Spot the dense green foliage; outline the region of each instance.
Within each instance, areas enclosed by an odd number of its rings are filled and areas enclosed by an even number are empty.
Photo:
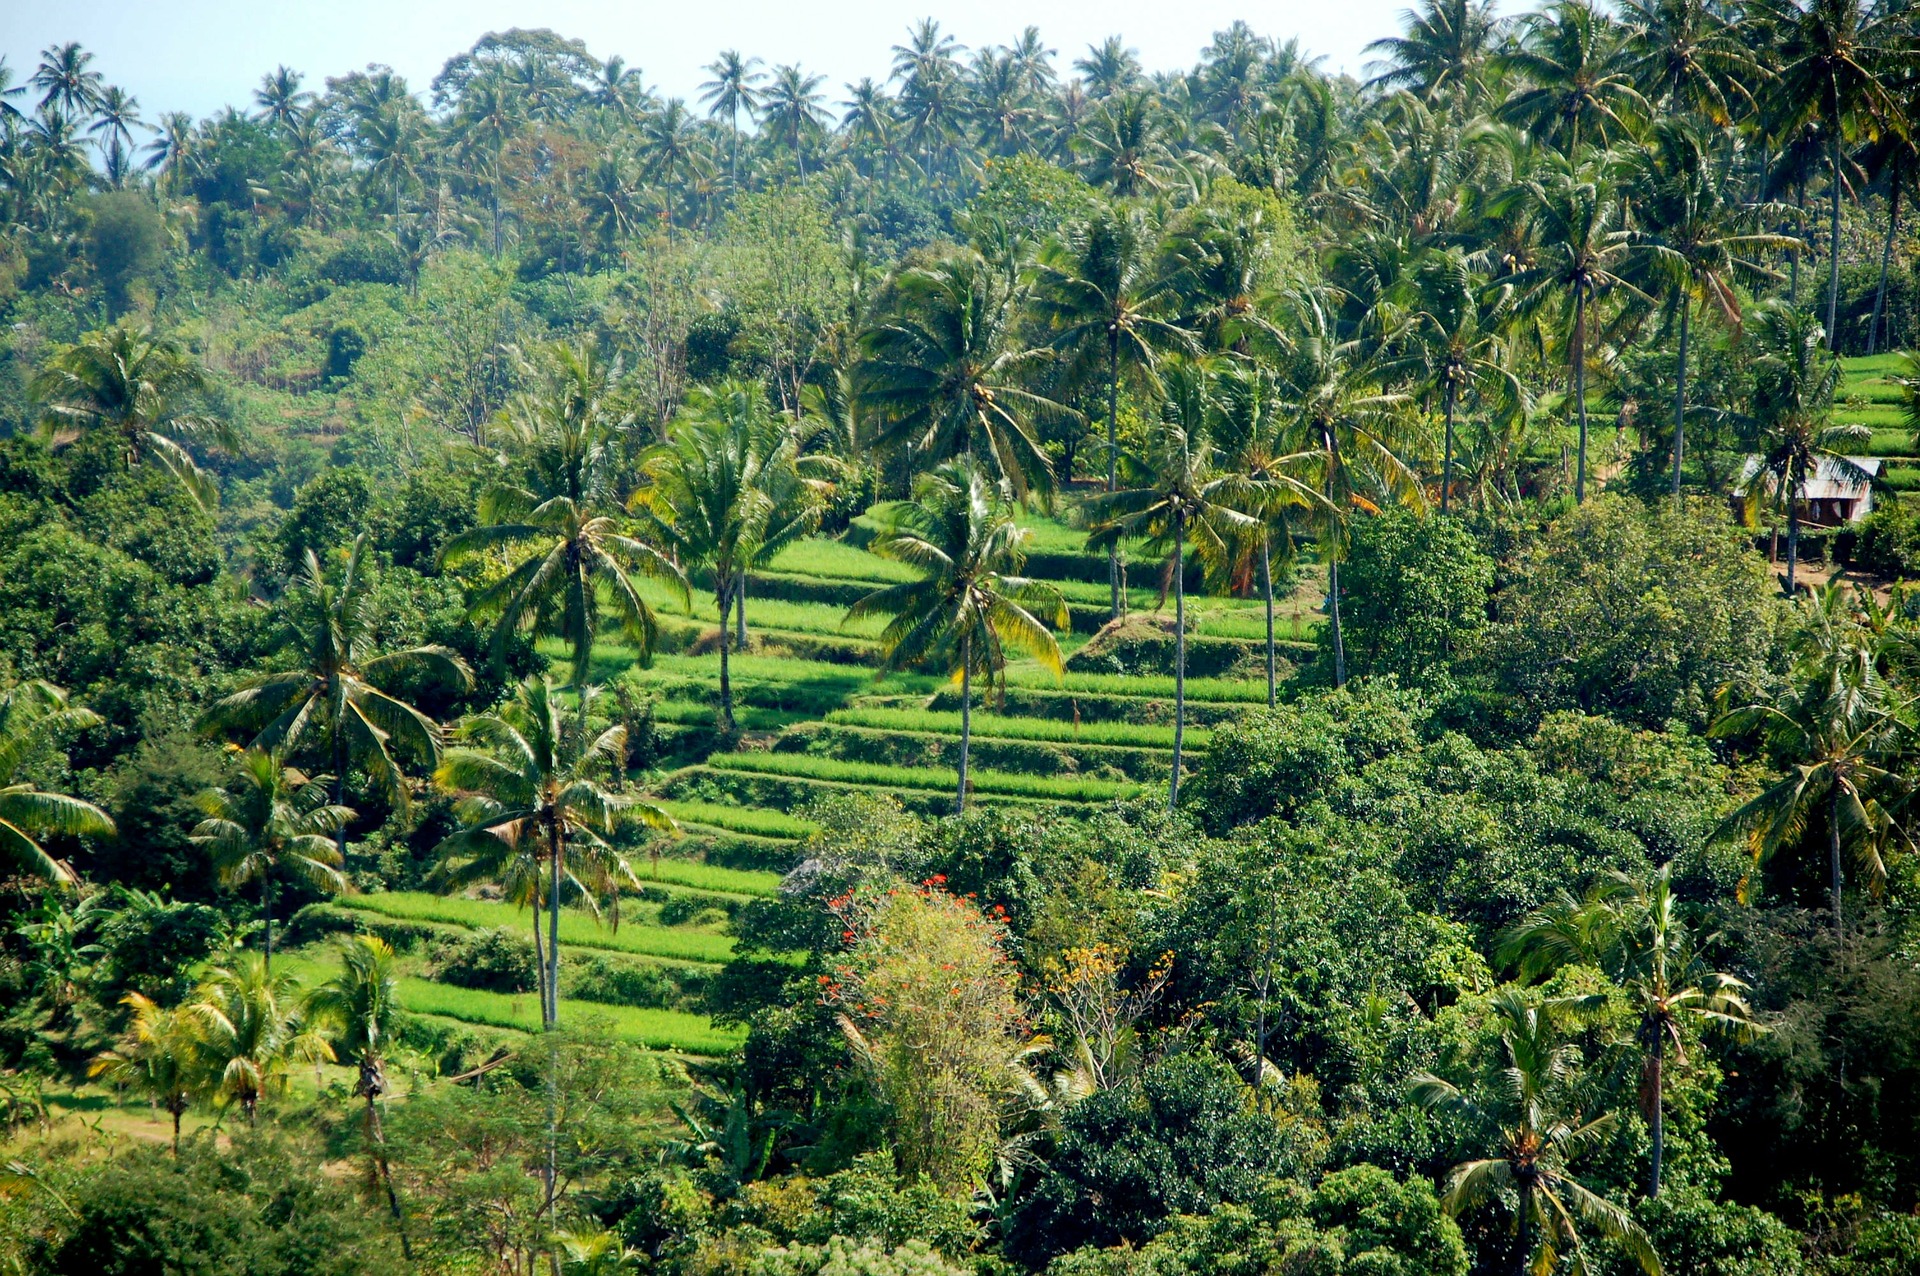
[[[151,121],[73,44],[0,75],[0,1267],[21,1272],[654,1273],[658,1276],[1460,1276],[1569,1271],[1707,1276],[1897,1276],[1920,1249],[1920,882],[1912,852],[1920,752],[1919,532],[1920,365],[1886,351],[1914,339],[1913,15],[1842,0],[1548,6],[1508,17],[1472,0],[1426,0],[1358,83],[1236,22],[1187,71],[1148,71],[1119,38],[1063,57],[1036,32],[970,53],[927,19],[844,102],[804,68],[721,52],[697,105],[655,98],[636,69],[546,29],[489,33],[422,88],[379,66],[316,83],[283,66],[232,111]],[[1844,528],[1831,491],[1873,455],[1875,514]]]

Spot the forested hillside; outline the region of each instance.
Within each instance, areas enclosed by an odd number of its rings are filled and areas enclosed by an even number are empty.
[[[1846,0],[1566,0],[1504,18],[1479,0],[1427,0],[1373,46],[1368,79],[1330,75],[1299,45],[1235,23],[1185,69],[1144,67],[1128,44],[963,47],[927,18],[857,84],[725,50],[694,101],[661,98],[623,58],[545,29],[490,34],[421,86],[385,68],[265,68],[253,99],[199,120],[138,102],[78,43],[0,66],[0,1269],[24,1273],[656,1273],[660,1276],[1550,1276],[1899,1276],[1920,1271],[1920,710],[1920,359],[1920,244],[1911,231],[1920,28],[1905,9]]]

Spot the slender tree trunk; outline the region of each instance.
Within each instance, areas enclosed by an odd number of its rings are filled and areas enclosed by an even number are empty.
[[[1789,304],[1797,309],[1800,277],[1801,248],[1805,233],[1805,210],[1806,192],[1805,183],[1803,179],[1795,184],[1795,213],[1793,235],[1794,242],[1789,254]]]
[[[392,1178],[377,1101],[385,1086],[384,1076],[378,1060],[362,1060],[362,1089],[366,1102],[365,1123],[370,1152],[401,1242],[404,1256],[411,1262],[412,1256],[410,1242],[406,1233],[403,1214]]]
[[[333,805],[344,806],[344,788],[346,772],[346,762],[344,740],[340,737],[340,725],[336,722],[333,727],[332,747],[334,768],[333,791]],[[344,864],[347,844],[347,821],[343,819],[336,833],[336,848]]]
[[[1891,254],[1898,226],[1902,185],[1901,175],[1897,170],[1893,173],[1890,183],[1890,206],[1887,232],[1884,240],[1875,302],[1867,340],[1867,355],[1873,355],[1877,348],[1877,336],[1883,316]]]
[[[1672,492],[1677,501],[1681,493],[1683,459],[1684,455],[1684,420],[1685,416],[1690,332],[1690,299],[1683,298],[1680,320],[1675,417],[1675,431],[1672,482]]]
[[[1519,1221],[1517,1241],[1517,1252],[1513,1269],[1513,1276],[1528,1276],[1533,1245],[1533,1212],[1532,1208],[1534,1188],[1530,1182],[1523,1182],[1519,1189]]]
[[[1829,825],[1829,858],[1831,902],[1836,937],[1843,940],[1845,936],[1842,907],[1843,903],[1843,874],[1840,833],[1841,795],[1840,786],[1836,783],[1830,796]]]
[[[1117,444],[1118,336],[1117,331],[1108,333],[1108,371],[1106,435],[1107,457],[1106,492],[1110,494],[1117,490]],[[1111,618],[1116,619],[1123,615],[1126,607],[1125,580],[1118,540],[1109,549],[1109,568],[1111,595]]]
[[[183,1112],[177,1105],[170,1105],[169,1109],[172,1121],[172,1155],[177,1160],[179,1155],[181,1127]]]
[[[1797,598],[1797,546],[1799,530],[1797,503],[1800,491],[1804,481],[1796,476],[1796,481],[1790,485],[1787,497],[1787,594],[1790,599]]]
[[[1450,377],[1448,381],[1445,402],[1444,453],[1440,512],[1443,516],[1448,513],[1450,502],[1451,475],[1454,447],[1454,428],[1457,394],[1457,386]]]
[[[1834,117],[1829,146],[1831,195],[1830,202],[1830,238],[1829,293],[1827,309],[1827,337],[1829,349],[1837,349],[1837,306],[1839,279],[1840,206],[1841,202],[1841,154],[1839,121]]]
[[[1649,1073],[1651,1097],[1650,1127],[1651,1141],[1650,1176],[1650,1196],[1657,1197],[1660,1193],[1664,1147],[1663,1074],[1664,1036],[1656,1036],[1649,1064]]]
[[[544,1026],[549,1029],[557,1027],[558,1009],[558,974],[559,970],[558,929],[559,924],[564,832],[558,813],[551,817],[549,832],[549,856],[550,860],[548,914],[548,1000]]]
[[[729,636],[727,620],[731,588],[719,588],[718,595],[720,618],[719,635],[721,722],[723,735],[729,739],[735,734],[735,726],[729,664]]]
[[[1184,688],[1186,672],[1186,641],[1184,611],[1184,514],[1176,512],[1174,521],[1175,535],[1174,576],[1176,611],[1176,717],[1173,741],[1172,768],[1169,792],[1169,810],[1177,809],[1181,768],[1184,725]]]
[[[1344,686],[1347,676],[1342,629],[1340,620],[1338,566],[1337,558],[1328,561],[1329,585],[1329,615],[1335,662],[1335,688]]]
[[[1270,557],[1271,529],[1262,528],[1261,565],[1265,618],[1267,695],[1268,708],[1276,707],[1276,657],[1274,615],[1274,596]]]
[[[746,604],[748,583],[748,574],[743,571],[736,587],[737,597],[737,625],[736,640],[738,648],[744,653],[747,646]]]
[[[272,868],[270,864],[262,873],[261,890],[262,913],[264,925],[264,958],[263,965],[270,975],[273,944],[273,893],[271,887]]]
[[[1575,315],[1570,355],[1572,365],[1571,369],[1578,422],[1578,447],[1576,477],[1576,504],[1584,503],[1587,465],[1588,421],[1585,393],[1585,364],[1584,353],[1586,306],[1586,294],[1584,286],[1575,286]]]
[[[547,981],[548,970],[542,931],[542,907],[537,891],[533,909],[532,936],[536,959],[536,990],[539,996],[543,1025],[546,1021],[548,1004]]]
[[[962,728],[958,766],[958,787],[956,807],[956,814],[963,814],[966,807],[970,741],[971,693],[971,632],[962,637]]]

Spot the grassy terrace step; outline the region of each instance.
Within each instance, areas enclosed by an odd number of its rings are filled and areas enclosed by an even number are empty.
[[[905,790],[940,791],[956,787],[958,773],[944,768],[905,767],[843,761],[806,754],[727,753],[710,756],[705,765],[709,770]],[[975,792],[1044,801],[1102,802],[1133,795],[1143,786],[1132,783],[1076,777],[1054,777],[970,770],[969,779]]]
[[[664,724],[709,727],[717,725],[718,703],[675,700],[658,700],[651,706],[655,721]],[[746,705],[735,705],[735,717],[738,727],[748,731],[775,731],[798,722],[809,720],[813,716],[805,713]]]
[[[1009,686],[1046,690],[1135,697],[1172,698],[1175,693],[1175,680],[1172,676],[1068,673],[1061,679],[1039,668],[1016,666],[1008,669],[1006,680]],[[1197,702],[1265,704],[1267,692],[1264,681],[1190,677],[1186,680],[1185,695],[1189,701]]]
[[[635,872],[644,884],[660,883],[682,886],[705,892],[755,897],[771,896],[776,893],[781,879],[777,873],[727,868],[696,861],[663,856],[655,862],[635,862]]]
[[[1175,707],[1171,696],[1140,696],[1012,686],[1005,693],[1006,715],[1066,722],[1106,722],[1171,727]],[[1186,705],[1187,726],[1216,727],[1240,716],[1257,705],[1238,701],[1190,701]],[[958,712],[958,691],[942,691],[921,707],[944,712]],[[986,701],[976,700],[975,711],[980,712]]]
[[[616,1037],[652,1048],[712,1057],[725,1056],[744,1041],[744,1030],[717,1027],[705,1016],[674,1010],[613,1005],[562,998],[560,1002],[561,1023],[575,1025],[596,1021],[607,1024]],[[514,995],[462,988],[415,977],[402,977],[398,982],[399,1001],[404,1010],[468,1023],[531,1032],[541,1028],[539,996],[533,993]]]
[[[694,824],[746,835],[785,840],[803,839],[818,830],[813,822],[779,812],[750,807],[729,806],[693,801],[658,799],[657,803],[683,824]],[[773,880],[768,890],[759,893],[771,894],[778,884],[778,874],[763,874]]]
[[[1084,722],[1077,727],[1070,722],[976,711],[972,718],[972,732],[976,737],[1074,745],[1120,746],[1139,748],[1172,749],[1174,728],[1111,722]],[[835,710],[826,716],[827,723],[871,729],[958,736],[960,729],[960,713],[918,709],[857,709]],[[1210,730],[1189,726],[1183,739],[1188,748],[1204,747],[1210,740]]]
[[[663,958],[705,965],[722,964],[733,956],[733,941],[726,936],[698,930],[661,927],[626,918],[617,930],[575,910],[563,908],[560,923],[561,945]],[[338,905],[405,920],[429,921],[475,928],[524,928],[532,925],[528,912],[505,904],[418,892],[387,892],[339,898]]]

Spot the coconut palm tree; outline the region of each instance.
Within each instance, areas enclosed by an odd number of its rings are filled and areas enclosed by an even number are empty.
[[[204,508],[217,502],[216,485],[195,463],[185,444],[205,440],[233,451],[238,442],[230,426],[193,411],[192,405],[208,388],[200,368],[180,346],[145,327],[125,322],[85,334],[78,342],[57,349],[30,384],[30,393],[42,406],[42,430],[57,447],[84,435],[105,434],[117,441],[123,462],[131,468],[151,459],[175,477]]]
[[[90,114],[105,88],[101,73],[89,69],[94,56],[75,41],[63,44],[50,46],[42,52],[40,63],[27,83],[43,93],[36,107],[42,114],[57,113],[71,119],[80,119]]]
[[[740,129],[740,115],[744,111],[751,120],[761,104],[758,87],[765,75],[755,70],[761,59],[743,57],[737,50],[723,50],[714,63],[704,68],[713,78],[700,85],[701,101],[708,104],[710,116],[727,115],[730,123],[730,177],[734,184],[738,184],[738,160]]]
[[[794,155],[798,173],[802,178],[806,174],[804,143],[807,138],[820,132],[829,120],[823,108],[825,97],[820,91],[825,76],[805,74],[797,65],[784,65],[774,68],[771,83],[764,92],[762,103],[765,121],[787,145]]]
[[[0,861],[14,870],[63,886],[74,883],[73,871],[46,851],[39,839],[53,834],[111,836],[116,832],[112,819],[95,805],[77,798],[41,790],[23,775],[28,763],[53,737],[102,724],[99,716],[86,709],[70,706],[66,691],[38,680],[15,684],[0,692]]]
[[[1660,121],[1648,147],[1635,159],[1635,212],[1639,226],[1633,242],[1645,265],[1659,280],[1678,321],[1672,490],[1677,500],[1681,490],[1692,314],[1696,308],[1717,313],[1737,334],[1743,320],[1737,283],[1778,279],[1777,275],[1760,264],[1756,253],[1792,247],[1791,238],[1751,230],[1751,214],[1731,200],[1697,130],[1684,116]]]
[[[1843,936],[1844,852],[1849,850],[1870,889],[1879,890],[1885,879],[1884,849],[1903,834],[1891,811],[1913,791],[1901,762],[1913,731],[1910,707],[1882,677],[1873,636],[1855,617],[1843,585],[1835,581],[1811,601],[1791,680],[1781,692],[1727,708],[1712,726],[1718,736],[1759,734],[1779,778],[1723,820],[1720,832],[1744,832],[1757,868],[1782,851],[1800,846],[1816,821],[1825,823],[1830,899],[1836,935]]]
[[[1627,1211],[1587,1189],[1572,1176],[1571,1165],[1580,1155],[1603,1144],[1618,1124],[1618,1114],[1610,1111],[1589,1119],[1572,1090],[1580,1059],[1576,1048],[1558,1040],[1548,1010],[1511,985],[1495,992],[1488,1002],[1501,1041],[1497,1070],[1480,1099],[1470,1097],[1450,1082],[1427,1072],[1414,1076],[1411,1097],[1429,1110],[1451,1117],[1486,1141],[1492,1155],[1456,1165],[1447,1176],[1441,1204],[1452,1215],[1512,1193],[1517,1199],[1513,1276],[1552,1270],[1563,1254],[1573,1256],[1577,1270],[1584,1270],[1580,1232],[1582,1225],[1619,1244],[1648,1276],[1660,1276],[1660,1264],[1646,1235]]]
[[[1371,370],[1356,364],[1357,344],[1340,338],[1329,306],[1317,291],[1299,290],[1290,295],[1292,353],[1280,389],[1292,414],[1295,446],[1315,456],[1310,466],[1322,503],[1313,510],[1320,558],[1328,567],[1328,611],[1336,687],[1345,684],[1346,666],[1340,615],[1339,563],[1344,553],[1347,521],[1355,512],[1376,510],[1389,501],[1421,506],[1424,497],[1415,473],[1398,453],[1398,417],[1409,401],[1405,394],[1380,390]]]
[[[1185,570],[1189,542],[1203,562],[1222,564],[1234,558],[1233,545],[1264,530],[1259,516],[1268,493],[1255,491],[1245,474],[1227,466],[1213,436],[1215,372],[1208,360],[1188,360],[1168,368],[1161,427],[1150,434],[1147,448],[1123,457],[1121,488],[1089,499],[1084,510],[1090,527],[1089,548],[1109,548],[1123,539],[1143,539],[1149,547],[1166,552],[1175,600],[1175,670],[1176,706],[1168,809],[1177,807],[1183,744],[1186,665]]]
[[[1624,227],[1619,201],[1608,176],[1604,156],[1579,165],[1550,156],[1495,202],[1497,207],[1509,208],[1529,219],[1537,243],[1533,263],[1509,276],[1521,313],[1553,308],[1564,311],[1567,323],[1567,363],[1578,428],[1578,453],[1575,488],[1576,502],[1585,501],[1588,431],[1586,396],[1589,324],[1594,300],[1613,290],[1645,298],[1620,272],[1631,247],[1632,234]]]
[[[394,952],[384,939],[369,935],[356,935],[340,940],[341,969],[336,975],[313,990],[305,1001],[305,1014],[314,1023],[335,1032],[335,1057],[345,1057],[357,1070],[356,1092],[365,1102],[364,1128],[374,1172],[381,1183],[405,1249],[411,1250],[404,1233],[403,1215],[392,1180],[378,1103],[388,1088],[384,1067],[386,1047],[394,1032],[399,1011],[397,973]]]
[[[306,111],[313,100],[313,93],[301,90],[302,74],[282,64],[272,72],[263,75],[253,97],[259,110],[257,118],[276,130],[289,129]]]
[[[647,117],[641,129],[640,147],[644,174],[659,188],[664,216],[669,233],[673,228],[673,201],[688,172],[699,164],[702,152],[699,127],[681,99],[673,98]]]
[[[87,1075],[117,1085],[130,1084],[141,1091],[172,1118],[172,1154],[178,1158],[182,1117],[207,1090],[208,1081],[193,1018],[184,1008],[164,1008],[139,992],[128,992],[119,1002],[134,1013],[122,1042],[92,1060]]]
[[[1181,301],[1176,275],[1164,269],[1158,236],[1146,209],[1108,203],[1043,247],[1036,268],[1034,310],[1052,328],[1053,347],[1068,354],[1068,375],[1083,381],[1097,370],[1104,383],[1106,408],[1107,492],[1117,490],[1118,449],[1116,439],[1119,388],[1124,373],[1136,376],[1152,388],[1156,361],[1163,353],[1192,347],[1192,335],[1175,321]],[[1116,619],[1125,609],[1124,571],[1117,546],[1110,554],[1111,613]]]
[[[1543,9],[1521,16],[1518,42],[1494,60],[1498,71],[1515,78],[1519,86],[1497,107],[1497,118],[1522,127],[1569,158],[1577,156],[1585,143],[1610,144],[1631,137],[1635,121],[1651,113],[1619,57],[1618,32],[1611,18],[1588,0],[1557,0]]]
[[[507,558],[507,570],[478,589],[472,597],[472,614],[493,619],[493,654],[498,664],[515,632],[530,630],[563,638],[571,648],[573,686],[585,684],[601,626],[600,593],[610,597],[624,633],[642,662],[649,661],[656,628],[653,613],[632,578],[636,572],[661,580],[683,593],[687,587],[679,568],[655,547],[634,536],[622,518],[616,484],[622,439],[631,419],[619,405],[619,368],[593,351],[558,343],[548,349],[545,364],[526,367],[537,388],[516,398],[507,414],[508,442],[502,460],[512,476],[490,488],[480,499],[481,525],[449,540],[440,558],[448,567],[495,552]]]
[[[1504,933],[1500,945],[1501,958],[1517,965],[1525,978],[1540,978],[1567,964],[1585,963],[1597,966],[1625,991],[1637,1014],[1636,1042],[1645,1053],[1643,1096],[1651,1135],[1649,1196],[1659,1195],[1664,1147],[1664,1066],[1669,1044],[1679,1062],[1685,1063],[1687,1024],[1748,1037],[1762,1030],[1745,998],[1749,987],[1735,975],[1710,969],[1705,954],[1714,937],[1696,935],[1672,889],[1672,865],[1666,864],[1644,879],[1617,872],[1602,878],[1579,899],[1564,891]]]
[[[808,530],[818,507],[800,474],[808,429],[794,419],[773,414],[759,385],[728,381],[716,387],[697,387],[691,391],[667,443],[653,451],[642,466],[646,481],[634,494],[631,504],[648,514],[653,533],[687,565],[696,565],[709,575],[719,619],[721,729],[729,737],[735,730],[729,656],[729,612],[738,600],[744,639],[744,594],[747,575],[753,566]]]
[[[1132,88],[1141,81],[1143,73],[1137,50],[1127,47],[1122,37],[1114,35],[1097,45],[1089,45],[1087,55],[1074,61],[1073,67],[1085,77],[1089,94],[1096,98],[1105,98]]]
[[[1464,102],[1477,98],[1484,89],[1485,74],[1495,50],[1499,22],[1491,0],[1420,0],[1418,7],[1405,11],[1401,19],[1404,35],[1374,40],[1364,51],[1380,58],[1381,70],[1368,82],[1371,88],[1406,89],[1431,102],[1446,96]]]
[[[1306,476],[1317,455],[1310,451],[1294,451],[1293,422],[1272,372],[1256,362],[1230,363],[1220,371],[1215,396],[1217,413],[1212,431],[1223,469],[1239,475],[1246,483],[1245,512],[1256,515],[1260,526],[1254,531],[1265,615],[1267,698],[1270,709],[1277,703],[1277,664],[1274,620],[1273,549],[1276,536],[1280,538],[1284,563],[1292,561],[1293,537],[1289,519],[1302,511],[1323,511],[1325,502]]]
[[[1904,14],[1859,0],[1764,0],[1756,7],[1762,21],[1772,28],[1772,56],[1778,65],[1778,86],[1771,90],[1790,124],[1821,123],[1827,144],[1830,213],[1828,298],[1825,330],[1831,340],[1837,321],[1840,250],[1840,205],[1846,181],[1843,148],[1847,132],[1863,126],[1876,133],[1885,130],[1904,134],[1909,130],[1900,85],[1908,79],[1915,65]]]
[[[1079,155],[1088,180],[1122,198],[1153,195],[1164,189],[1171,178],[1172,157],[1165,138],[1161,104],[1156,96],[1144,91],[1126,91],[1103,100],[1071,142],[1074,151]]]
[[[341,869],[344,857],[333,840],[355,814],[350,808],[328,802],[326,786],[285,765],[280,756],[268,749],[253,748],[240,753],[238,782],[230,789],[211,789],[200,795],[199,804],[207,816],[193,829],[192,840],[208,849],[221,882],[234,889],[258,881],[264,933],[264,959],[270,968],[273,946],[273,909],[280,879],[289,877],[328,894],[347,893],[351,888]]]
[[[1755,103],[1751,87],[1769,79],[1749,43],[1758,33],[1744,23],[1729,20],[1725,11],[1707,0],[1624,0],[1621,13],[1626,26],[1625,70],[1645,100],[1668,112],[1689,110],[1720,129],[1752,110]]]
[[[1418,308],[1409,316],[1393,342],[1401,352],[1381,361],[1378,371],[1382,381],[1410,380],[1428,403],[1438,398],[1442,409],[1443,455],[1440,488],[1440,514],[1449,513],[1456,439],[1456,413],[1464,401],[1511,413],[1524,413],[1532,406],[1528,389],[1512,369],[1505,329],[1512,305],[1512,292],[1499,288],[1484,296],[1467,255],[1459,249],[1448,249],[1427,257],[1416,270]]]
[[[602,780],[625,764],[626,729],[616,725],[587,740],[583,729],[567,729],[565,707],[551,678],[525,681],[499,712],[469,718],[459,730],[462,738],[478,746],[450,749],[435,773],[436,785],[459,796],[454,810],[463,828],[439,844],[439,855],[460,858],[495,853],[488,841],[514,848],[535,843],[546,862],[547,947],[542,982],[543,1025],[553,1028],[558,1023],[559,921],[564,876],[610,895],[616,910],[620,886],[640,887],[629,863],[605,840],[621,820],[630,817],[669,832],[677,826],[659,807],[611,791]],[[580,724],[584,725],[596,688],[581,688]]]
[[[1019,310],[1001,273],[970,249],[899,273],[890,283],[876,319],[861,336],[857,383],[862,408],[876,424],[875,447],[904,448],[921,464],[935,463],[963,454],[987,453],[1001,482],[1017,497],[1053,484],[1052,467],[1034,430],[1045,421],[1072,418],[1077,414],[1047,396],[1025,388],[1025,375],[1047,355],[1019,344]]]
[[[1761,446],[1761,455],[1746,475],[1746,500],[1750,516],[1765,500],[1785,507],[1788,531],[1787,592],[1796,595],[1799,503],[1808,481],[1824,469],[1838,479],[1865,484],[1870,478],[1845,452],[1865,445],[1872,435],[1868,426],[1832,424],[1830,417],[1842,375],[1839,363],[1827,344],[1827,334],[1812,314],[1775,301],[1762,308],[1757,326],[1760,355],[1754,362],[1754,388],[1749,427]]]
[[[923,578],[875,591],[852,605],[847,621],[871,615],[891,617],[880,639],[889,669],[928,666],[951,675],[961,688],[961,734],[956,811],[966,810],[973,678],[984,676],[990,688],[1003,681],[1009,653],[1029,654],[1058,676],[1064,670],[1059,645],[1047,627],[1064,628],[1070,623],[1067,606],[1055,587],[1016,575],[1024,561],[1028,531],[1019,527],[982,467],[971,456],[949,460],[917,479],[912,501],[875,507],[883,527],[869,547],[874,554],[920,569]]]
[[[286,759],[317,755],[332,769],[334,806],[341,806],[349,767],[358,766],[392,803],[404,810],[410,800],[399,757],[408,755],[430,767],[439,761],[440,727],[394,691],[400,679],[414,675],[463,691],[472,684],[471,672],[463,659],[445,646],[427,645],[383,653],[374,651],[373,616],[365,600],[370,584],[362,566],[366,534],[354,541],[337,584],[330,580],[311,548],[282,601],[286,619],[274,642],[278,649],[297,653],[296,668],[249,675],[237,691],[215,702],[199,720],[202,731],[253,733],[249,748]],[[344,859],[346,821],[337,827],[336,847]]]
[[[226,964],[209,970],[192,1001],[183,1008],[206,1068],[210,1093],[219,1100],[239,1105],[250,1127],[256,1123],[258,1107],[263,1099],[285,1091],[290,1067],[296,1063],[332,1060],[332,1052],[323,1035],[306,1022],[296,1002],[297,982],[291,974],[272,975],[262,955],[240,952]]]

